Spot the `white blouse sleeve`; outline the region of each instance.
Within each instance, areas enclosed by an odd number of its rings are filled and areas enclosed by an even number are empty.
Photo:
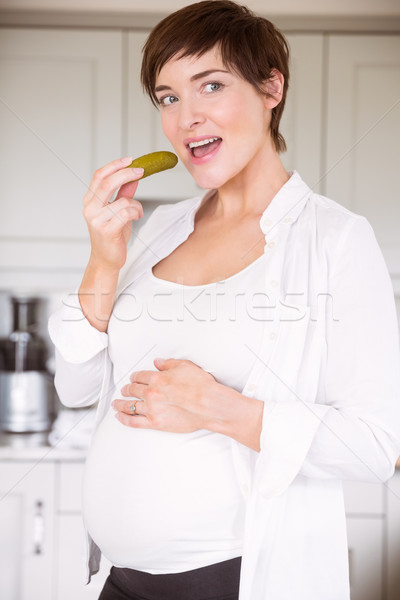
[[[299,473],[309,477],[352,479],[384,481],[392,475],[395,462],[400,454],[400,361],[398,327],[392,284],[380,249],[371,226],[365,218],[359,218],[351,227],[331,276],[331,295],[333,303],[333,317],[327,320],[327,355],[323,403],[331,407],[322,420]]]
[[[68,296],[63,303],[63,307],[53,314],[49,320],[49,335],[56,348],[56,368],[55,385],[61,402],[68,407],[82,407],[92,405],[98,400],[103,382],[107,357],[108,335],[91,326],[83,314],[79,302],[77,293]]]
[[[400,454],[400,360],[398,326],[392,285],[385,262],[371,226],[365,217],[358,217],[338,240],[337,258],[331,266],[330,293],[333,304],[333,318],[328,318],[323,350],[324,354],[317,393],[310,398],[297,396],[293,401],[277,402],[272,397],[265,401],[260,451],[256,468],[256,481],[262,494],[268,496],[279,494],[299,475],[311,478],[355,479],[378,482],[387,480],[393,473],[395,462]]]

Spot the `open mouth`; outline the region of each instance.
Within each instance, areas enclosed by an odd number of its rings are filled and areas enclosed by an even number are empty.
[[[192,155],[197,158],[200,158],[208,154],[214,150],[219,146],[222,141],[222,139],[218,137],[214,137],[206,139],[195,142],[191,142],[187,145]]]

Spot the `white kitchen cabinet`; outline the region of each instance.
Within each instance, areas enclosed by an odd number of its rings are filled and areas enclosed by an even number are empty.
[[[329,50],[328,56],[329,72],[327,94],[327,118],[325,131],[326,151],[326,163],[324,167],[326,178],[326,194],[355,212],[366,216],[372,225],[392,275],[400,278],[400,199],[398,182],[400,123],[400,35],[332,35],[328,36]]]
[[[84,552],[83,552],[85,541],[84,531],[81,513],[59,515],[57,520],[58,534],[57,556],[56,585],[56,600],[97,600],[103,587],[105,581],[112,565],[102,556],[100,571],[92,577],[90,584],[86,585],[85,577],[86,571],[86,566],[84,562]]]
[[[281,122],[281,129],[287,144],[287,152],[280,155],[287,170],[297,170],[306,183],[316,192],[321,192],[321,184],[320,177],[322,162],[322,138],[321,134],[323,107],[323,87],[324,75],[323,70],[324,40],[322,34],[287,34],[291,55],[289,88],[286,103]]]
[[[38,463],[26,461],[22,462],[0,462],[0,583],[1,597],[5,600],[54,600],[53,585],[55,497],[55,465],[51,463]]]
[[[56,596],[57,600],[97,600],[106,578],[112,565],[102,556],[100,572],[93,576],[89,585],[85,585],[86,570],[84,550],[86,542],[82,516],[81,497],[81,483],[83,475],[84,466],[83,462],[63,462],[58,465],[58,491],[56,530]]]
[[[342,481],[346,514],[349,516],[364,516],[381,517],[385,511],[385,500],[384,485],[377,483],[348,480]]]
[[[96,168],[121,155],[122,108],[122,33],[109,31],[29,29],[6,29],[1,31],[0,42],[0,177],[1,185],[0,206],[2,217],[0,221],[0,274],[3,287],[33,287],[62,288],[64,283],[69,281],[71,272],[79,272],[87,261],[89,249],[86,225],[83,219],[81,201]]]
[[[0,460],[0,597],[5,600],[87,600],[97,600],[112,565],[103,557],[100,572],[92,577],[91,585],[85,585],[86,570],[85,559],[85,538],[81,505],[81,483],[84,466],[83,459],[61,460],[46,458],[43,462],[39,454],[31,460]]]
[[[385,487],[385,491],[387,506],[387,561],[387,600],[398,600],[400,597],[400,470],[397,470],[393,478],[389,481]]]
[[[385,488],[382,484],[354,481],[344,481],[343,485],[346,513],[349,555],[349,565],[351,600],[383,600],[385,596],[385,564],[384,560],[385,552],[386,511]]]
[[[384,600],[384,564],[383,560],[384,552],[383,522],[382,518],[362,517],[347,518],[348,545],[349,551],[350,590],[351,600]]]

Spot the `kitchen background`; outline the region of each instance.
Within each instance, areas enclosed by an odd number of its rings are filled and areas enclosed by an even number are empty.
[[[158,122],[158,114],[142,93],[139,82],[141,48],[150,28],[167,13],[189,3],[170,0],[0,0],[0,338],[8,337],[12,329],[11,295],[41,297],[37,313],[38,332],[48,347],[47,369],[53,370],[53,353],[46,329],[47,316],[78,284],[89,253],[88,236],[81,212],[81,199],[95,169],[116,157],[169,148]],[[371,220],[392,278],[398,313],[400,318],[400,195],[398,181],[400,162],[400,9],[399,0],[279,0],[249,0],[246,5],[274,21],[286,34],[292,50],[292,80],[282,126],[289,150],[283,157],[287,169],[297,169],[310,186]],[[92,420],[91,410],[69,411],[58,406],[58,417],[48,443],[48,432],[0,434],[0,587],[4,600],[96,599],[108,567],[106,562],[89,587],[83,587],[82,534],[79,486]],[[348,522],[352,600],[397,600],[400,596],[400,471],[387,485],[345,483]],[[180,167],[142,182],[136,197],[144,203],[145,219],[159,202],[175,201],[201,192]]]

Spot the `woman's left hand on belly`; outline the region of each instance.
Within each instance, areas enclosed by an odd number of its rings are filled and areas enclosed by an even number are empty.
[[[133,398],[128,400],[118,399],[113,401],[113,408],[117,411],[115,416],[122,424],[135,428],[149,428],[172,432],[187,433],[201,429],[210,429],[207,400],[211,398],[214,386],[219,385],[211,374],[189,360],[167,359],[168,360],[155,359],[154,363],[158,370],[144,370],[133,373],[130,378],[130,383],[121,388],[121,396]]]
[[[256,451],[260,451],[260,439],[262,424],[264,403],[257,399],[248,397],[235,390],[216,381],[212,375],[191,361],[174,359],[155,359],[154,363],[158,371],[146,370],[136,372],[131,375],[131,383],[122,387],[121,394],[130,400],[118,399],[113,401],[113,407],[116,411],[116,418],[123,424],[133,428],[152,429],[177,433],[188,433],[202,429],[224,434]]]

